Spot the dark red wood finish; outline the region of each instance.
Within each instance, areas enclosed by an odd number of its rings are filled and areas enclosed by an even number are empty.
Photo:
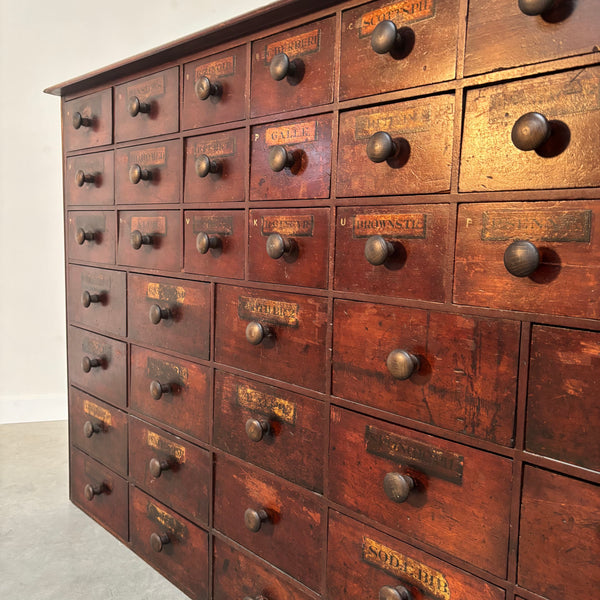
[[[70,157],[66,159],[66,169],[64,183],[65,205],[114,205],[114,155],[112,151],[105,152],[96,153]],[[85,177],[89,178],[93,175],[93,181],[86,181]],[[83,171],[84,179],[80,179],[81,175],[80,171]]]
[[[70,211],[67,215],[67,250],[69,259],[108,264],[114,264],[116,255],[116,225],[114,213],[107,211]],[[94,234],[91,240],[84,239],[81,244],[80,230],[87,234]]]
[[[62,109],[63,135],[63,142],[65,152],[91,147],[102,146],[112,144],[113,138],[112,89],[106,89],[99,92],[64,102]],[[82,125],[76,128],[78,112],[83,118],[92,122],[88,125]]]

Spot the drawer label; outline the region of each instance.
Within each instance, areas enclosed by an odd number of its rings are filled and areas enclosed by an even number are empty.
[[[391,135],[395,135],[405,133],[414,133],[428,131],[430,127],[431,117],[431,112],[429,106],[414,106],[410,107],[406,107],[400,110],[395,109],[393,113],[386,112],[374,113],[355,117],[355,127],[354,136],[356,141],[367,139],[377,132],[381,131],[385,131]]]
[[[362,545],[362,557],[363,561],[403,580],[407,580],[421,589],[425,593],[441,600],[450,600],[450,589],[446,579],[442,573],[367,536],[363,536]]]
[[[359,20],[356,26],[359,31],[359,37],[365,37],[371,34],[377,25],[384,20],[390,20],[397,24],[413,23],[419,21],[435,17],[436,0],[405,0],[400,2],[395,2],[376,10],[365,13]]]
[[[103,233],[106,231],[106,218],[104,214],[88,214],[84,215],[77,215],[74,220],[76,227]],[[73,225],[73,219],[71,216],[68,221]]]
[[[292,235],[300,237],[312,237],[314,226],[314,215],[302,216],[281,215],[279,216],[261,216],[261,235],[266,236],[276,233],[284,235]]]
[[[154,522],[165,528],[169,533],[173,535],[178,539],[182,541],[187,537],[187,527],[168,513],[162,510],[149,501],[146,510],[146,514],[149,519]]]
[[[112,416],[110,412],[91,402],[87,400],[85,400],[83,405],[83,409],[86,414],[97,419],[106,425],[112,425]]]
[[[212,62],[197,66],[195,70],[195,81],[197,81],[200,77],[205,76],[209,78],[221,78],[234,75],[236,71],[236,56],[228,56]]]
[[[284,126],[267,128],[265,135],[265,141],[268,146],[289,143],[294,143],[313,142],[317,141],[317,121],[310,121]]]
[[[274,56],[281,53],[287,54],[290,59],[315,53],[320,50],[320,41],[321,33],[320,29],[316,29],[298,35],[271,43],[265,46],[264,53],[264,62],[268,66]]]
[[[413,467],[429,475],[460,485],[462,484],[464,457],[449,451],[439,449],[418,441],[378,429],[372,426],[368,425],[365,432],[366,449],[370,454],[399,463],[404,466]]]
[[[147,283],[147,291],[146,295],[148,299],[158,300],[173,303],[183,304],[184,303],[186,291],[184,287],[180,286],[174,286],[161,284],[153,282]]]
[[[249,386],[244,386],[238,385],[236,391],[236,398],[238,405],[251,410],[259,412],[267,416],[274,416],[279,420],[289,424],[294,425],[296,421],[296,404],[279,397],[259,391]]]
[[[87,172],[102,174],[105,169],[104,163],[106,154],[100,154],[98,155],[94,155],[79,157],[67,160],[67,170],[71,172],[75,170],[82,169]]]
[[[481,240],[486,241],[502,241],[520,239],[548,242],[590,242],[592,214],[592,210],[582,210],[578,211],[570,210],[501,210],[490,210],[482,213],[482,219]]]
[[[167,156],[166,148],[163,145],[162,147],[148,148],[141,150],[130,151],[128,154],[128,160],[129,164],[139,164],[145,166],[158,166],[166,164]]]
[[[248,320],[257,320],[279,325],[291,327],[298,327],[299,308],[299,304],[267,299],[247,297],[241,296],[238,300],[238,314],[240,318]]]
[[[111,289],[111,285],[112,279],[110,275],[107,275],[100,272],[83,272],[81,275],[81,289],[91,288],[97,290],[107,291]]]
[[[181,385],[185,384],[188,379],[188,369],[182,366],[166,361],[151,357],[147,357],[146,372],[147,377],[152,379],[159,378],[164,380],[163,383],[177,383]]]
[[[385,237],[405,239],[426,239],[427,214],[403,214],[391,213],[389,214],[359,214],[354,216],[353,223],[353,238],[364,238],[375,235],[380,235]]]
[[[178,463],[185,463],[185,456],[186,452],[184,447],[174,443],[164,438],[153,432],[148,430],[147,433],[147,445],[159,451],[174,457]]]
[[[201,232],[226,236],[230,236],[234,234],[233,219],[232,215],[206,215],[208,216],[194,214],[193,216],[192,225],[193,233],[197,234]],[[187,218],[186,220],[189,225],[189,221]]]
[[[89,354],[93,357],[99,358],[102,357],[109,361],[111,357],[111,346],[85,337],[82,341],[82,349],[85,353]]]
[[[130,227],[131,231],[139,230],[143,234],[155,234],[166,235],[167,229],[165,217],[145,217],[135,216],[131,218],[131,225]]]
[[[234,137],[226,137],[228,138],[206,140],[204,141],[195,141],[191,147],[191,153],[195,159],[201,155],[205,154],[212,158],[232,156],[236,154],[236,141]]]
[[[152,96],[162,96],[165,92],[165,83],[164,76],[157,76],[147,80],[127,87],[127,93],[128,99],[136,95],[142,99],[147,99]]]

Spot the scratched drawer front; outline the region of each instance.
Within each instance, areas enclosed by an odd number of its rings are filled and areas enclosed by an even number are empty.
[[[112,151],[96,153],[71,157],[66,159],[66,168],[64,182],[65,204],[70,205],[114,205],[114,155]]]
[[[126,477],[128,472],[127,451],[127,417],[125,413],[72,387],[69,391],[69,429],[71,443],[98,460],[111,469]]]
[[[322,288],[327,288],[329,237],[329,208],[315,209],[251,210],[249,222],[249,279],[254,280],[275,283]]]
[[[465,316],[414,309],[336,300],[334,307],[333,374],[333,394],[338,396],[443,428],[512,447],[515,403],[520,329],[518,322]],[[392,360],[406,367],[403,372],[387,367]]]
[[[599,486],[532,467],[526,466],[524,472],[520,525],[518,585],[552,600],[576,600],[583,597],[594,597],[600,585],[600,565],[598,561],[598,515],[600,511],[600,490]]]
[[[68,369],[71,383],[91,394],[113,405],[124,408],[127,404],[127,348],[125,343],[70,326],[68,332]]]
[[[536,189],[594,187],[600,185],[600,171],[597,167],[597,141],[600,137],[600,67],[596,66],[582,69],[467,91],[462,144],[459,189],[465,191],[521,190]],[[550,138],[535,150],[527,151],[519,150],[511,140],[513,127],[519,118],[530,112],[541,113],[550,123]]]
[[[128,488],[127,481],[104,466],[74,448],[70,450],[70,498],[79,507],[115,535],[125,541],[129,538],[128,523]]]
[[[72,260],[78,260],[108,264],[114,264],[116,252],[116,226],[114,213],[107,211],[69,211],[67,219],[67,240],[68,258]]]
[[[132,340],[204,359],[209,358],[209,337],[211,317],[210,302],[210,287],[207,283],[138,275],[129,275],[128,317],[129,335]],[[156,317],[159,311],[154,306],[161,308],[161,319],[155,324],[150,319],[150,312]]]
[[[217,371],[215,385],[214,444],[225,451],[294,482],[319,492],[323,492],[323,473],[322,460],[325,444],[325,433],[327,426],[327,412],[322,402],[277,388]],[[257,434],[261,425],[262,433]]]
[[[112,131],[113,127],[112,110],[112,90],[108,89],[97,93],[85,96],[62,103],[63,142],[66,152],[84,148],[107,145],[112,143]]]
[[[179,70],[177,66],[164,71],[147,76],[115,87],[115,138],[117,142],[176,132],[179,127]],[[135,112],[133,105],[136,98],[139,102],[139,112]]]
[[[510,203],[463,205],[459,207],[455,265],[454,303],[522,311],[600,319],[600,201],[588,201]],[[518,277],[510,273],[505,266],[504,257],[513,251],[508,249],[514,241],[530,242],[537,250],[540,265],[528,276]]]
[[[424,85],[431,83],[454,79],[456,70],[456,45],[458,37],[459,0],[430,0],[406,1],[380,0],[342,13],[340,98],[345,99],[364,96]],[[389,52],[378,54],[372,48],[372,34],[377,25],[384,20],[392,20],[403,41]]]
[[[376,598],[383,587],[403,587],[411,593],[411,597],[417,599],[448,600],[455,598],[474,600],[504,600],[505,594],[503,590],[396,539],[357,522],[332,510],[329,515],[328,560],[328,593],[330,598]]]
[[[118,264],[153,269],[158,269],[170,271],[179,271],[181,263],[181,234],[180,213],[176,211],[119,211],[119,235],[117,257]]]
[[[119,336],[126,336],[126,276],[124,272],[69,265],[68,270],[68,283],[67,293],[69,321],[75,323],[111,334]]]
[[[449,191],[452,159],[452,133],[454,106],[454,96],[445,94],[438,96],[347,112],[340,114],[340,133],[338,154],[337,193],[341,196],[398,195],[441,192]],[[373,162],[367,154],[369,143],[383,132],[390,136],[394,144],[391,157],[381,162]]]
[[[320,569],[316,568],[324,559],[326,516],[321,497],[257,469],[233,461],[223,455],[217,455],[215,477],[215,505],[214,524],[215,528],[314,590],[320,590]],[[247,509],[266,512],[267,520],[261,523],[259,531],[252,531],[245,526],[245,516]]]
[[[393,526],[404,535],[442,550],[502,578],[505,572],[507,561],[512,468],[510,460],[360,415],[334,406],[331,413],[329,465],[329,488],[331,499],[387,526]],[[391,500],[383,489],[386,476],[393,481],[408,476],[415,483],[406,500],[398,502]]]
[[[449,246],[449,205],[405,205],[400,208],[387,206],[375,207],[339,208],[337,212],[336,235],[335,288],[339,290],[443,302],[446,298],[447,279],[446,258]],[[382,246],[381,238],[392,245],[383,254],[375,250]],[[371,258],[367,259],[367,251]]]
[[[219,362],[316,390],[325,391],[325,339],[327,324],[327,302],[323,298],[217,285],[215,337],[215,360]],[[267,335],[256,346],[246,338],[248,326],[252,323],[256,330],[260,324]],[[298,368],[300,356],[302,361],[302,368]]]
[[[332,119],[329,114],[316,117],[311,117],[298,121],[287,121],[253,127],[251,131],[251,155],[250,200],[273,200],[315,198],[329,198],[330,186],[332,131]],[[269,164],[269,158],[277,145],[292,155],[293,163],[279,171],[274,171]]]
[[[335,32],[335,19],[332,17],[321,21],[313,22],[252,43],[251,116],[257,116],[331,103],[333,99]],[[283,54],[288,58],[291,69],[281,70],[276,76],[282,78],[278,80],[271,75],[271,69],[275,69]]]
[[[131,409],[160,421],[171,428],[179,430],[203,441],[208,442],[210,410],[211,374],[208,368],[194,363],[131,345],[131,391],[129,403]]]
[[[208,596],[208,534],[203,530],[135,487],[132,487],[130,508],[131,518],[131,542],[133,550],[153,567],[188,595],[195,600],[205,600]],[[164,541],[160,553],[154,549],[150,538],[155,535],[163,537]]]
[[[117,203],[123,204],[178,203],[180,195],[180,176],[182,160],[181,142],[177,140],[119,149],[115,153],[115,195]]]

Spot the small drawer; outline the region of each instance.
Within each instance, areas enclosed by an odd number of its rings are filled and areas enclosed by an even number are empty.
[[[449,192],[453,145],[452,135],[454,106],[454,96],[446,94],[427,98],[341,113],[338,156],[337,186],[338,196],[370,196]]]
[[[594,187],[600,185],[600,171],[597,164],[597,141],[600,137],[600,65],[566,72],[467,91],[462,142],[459,191],[529,190],[536,189]]]
[[[127,541],[129,536],[128,507],[128,488],[127,481],[114,473],[109,469],[72,447],[70,453],[70,498],[76,505],[123,541]]]
[[[459,0],[427,0],[415,2],[380,0],[343,12],[342,16],[340,94],[340,99],[354,98],[396,90],[410,88],[453,79],[456,71],[456,47],[458,39]]]
[[[124,408],[127,404],[127,347],[125,343],[70,326],[68,332],[68,367],[70,380],[72,384],[113,405]]]
[[[209,452],[133,417],[129,415],[129,461],[130,477],[135,484],[191,520],[204,525],[208,524],[208,489],[211,478],[211,461]]]
[[[332,103],[333,99],[335,30],[335,19],[331,17],[320,21],[313,22],[252,43],[251,113],[252,117]]]
[[[213,276],[240,279],[244,278],[245,262],[246,235],[245,228],[245,212],[241,211],[185,211],[185,227],[184,270],[187,272]]]
[[[131,517],[131,542],[133,550],[153,567],[188,595],[195,600],[205,600],[208,596],[208,557],[208,533],[136,488],[132,486],[130,511]]]
[[[72,387],[69,396],[69,427],[71,443],[92,456],[111,469],[126,477],[128,472],[127,417],[125,413]]]
[[[332,115],[322,115],[317,117],[309,117],[300,121],[286,121],[252,127],[250,190],[250,200],[271,200],[317,198],[328,198],[330,191],[332,128]]]
[[[336,230],[335,284],[337,290],[440,302],[445,302],[448,283],[447,258],[450,244],[449,235],[450,212],[447,204],[433,205],[416,205],[338,208]]]
[[[326,351],[325,342],[327,323],[327,301],[323,298],[219,285],[217,289],[215,337],[215,361],[325,392]]]
[[[215,502],[214,527],[317,592],[321,587],[320,569],[314,567],[322,563],[325,544],[326,512],[321,497],[266,473],[231,460],[224,455],[217,455],[215,471]]]
[[[329,245],[329,209],[325,208],[297,209],[250,210],[249,229],[249,278],[252,280],[291,285],[323,288],[327,287]]]
[[[180,212],[174,211],[119,211],[119,233],[117,259],[118,264],[153,269],[158,269],[170,271],[179,271],[181,263],[181,235]]]
[[[112,115],[112,90],[109,89],[69,101],[63,103],[62,112],[63,134],[63,141],[64,147],[67,152],[84,148],[107,145],[112,143],[113,120]]]
[[[502,309],[600,319],[600,201],[566,201],[562,202],[534,202],[460,205],[458,215],[454,287],[454,303]]]
[[[513,446],[513,434],[516,388],[520,335],[519,322],[467,316],[376,304],[337,300],[334,305],[333,365],[332,386],[334,395],[446,429],[507,446]]]
[[[114,213],[107,211],[69,211],[67,218],[67,240],[68,258],[72,260],[80,260],[99,263],[114,264],[116,252],[116,226]]]
[[[598,516],[600,512],[600,486],[529,466],[525,466],[521,502],[519,545],[518,585],[552,600],[574,600],[596,596],[600,583],[600,564],[598,560]]]
[[[243,201],[245,197],[245,182],[248,160],[248,146],[246,129],[236,130],[189,138],[185,139],[185,186],[184,201],[197,203],[230,202]]]
[[[126,276],[125,272],[68,265],[68,281],[67,296],[69,321],[74,323],[110,334],[126,337]]]
[[[206,283],[130,274],[128,282],[129,291],[128,300],[128,312],[129,334],[133,340],[207,360],[209,356],[209,342],[211,315],[210,285]]]
[[[131,345],[131,391],[129,403],[131,409],[160,421],[171,428],[179,430],[207,442],[209,437],[211,381],[211,372],[209,368],[187,361]]]
[[[325,445],[325,433],[327,429],[327,413],[323,403],[314,399],[217,371],[215,381],[214,444],[225,451],[314,491],[323,492],[323,472],[322,461]]]
[[[179,70],[177,66],[115,87],[115,138],[118,142],[171,133],[178,131],[179,125]]]
[[[67,205],[114,205],[114,155],[112,151],[96,153],[70,157],[66,159],[66,169],[64,183],[65,200]]]
[[[115,155],[115,194],[116,202],[120,204],[127,204],[178,203],[180,195],[180,176],[182,160],[181,144],[179,140],[174,140],[155,144],[118,149]]]
[[[370,418],[334,406],[331,411],[329,467],[329,490],[331,499],[378,522],[395,528],[405,536],[437,548],[499,577],[505,576],[507,561],[512,472],[512,460]]]
[[[210,56],[184,65],[182,124],[182,129],[192,129],[220,123],[224,123],[241,120],[245,117],[246,46],[241,46],[222,53]]]

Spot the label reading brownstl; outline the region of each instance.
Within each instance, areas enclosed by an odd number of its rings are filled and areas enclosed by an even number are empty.
[[[295,303],[286,302],[260,298],[247,297],[241,296],[238,300],[238,314],[240,318],[247,320],[258,320],[273,324],[291,327],[298,327],[299,305]]]
[[[191,150],[192,157],[197,158],[204,154],[208,155],[211,158],[218,158],[236,155],[236,140],[232,137],[227,138],[214,139],[208,140],[196,141],[189,147],[188,154]]]
[[[85,400],[83,404],[83,409],[86,414],[97,419],[106,425],[112,425],[112,417],[110,412],[103,408],[87,400]]]
[[[131,231],[139,230],[143,234],[155,234],[166,235],[166,218],[157,216],[150,217],[135,216],[131,218],[131,225],[130,227]]]
[[[162,510],[149,501],[146,510],[146,514],[149,519],[168,531],[172,535],[181,541],[185,540],[187,533],[187,527],[182,523],[168,513]]]
[[[268,146],[282,144],[296,144],[300,143],[313,142],[317,141],[317,121],[310,121],[283,126],[267,128],[265,135],[265,141]]]
[[[429,106],[411,106],[400,109],[396,109],[393,113],[387,112],[376,113],[357,116],[355,119],[355,131],[354,129],[355,140],[360,140],[367,139],[379,131],[384,131],[393,136],[395,135],[428,131],[430,127],[431,113]]]
[[[399,26],[406,24],[413,23],[435,17],[436,0],[404,0],[400,2],[394,2],[376,10],[367,12],[360,17],[356,25],[359,32],[359,37],[362,38],[371,34],[375,28],[381,21],[390,20]]]
[[[185,458],[186,452],[184,447],[174,443],[167,439],[149,430],[147,432],[147,437],[146,441],[148,446],[175,458],[179,464],[185,463]]]
[[[150,282],[147,286],[147,290],[146,295],[148,299],[164,301],[165,302],[183,304],[185,299],[186,292],[184,287],[178,286],[174,286]]]
[[[162,96],[165,92],[165,82],[163,76],[157,76],[142,82],[127,87],[127,97],[130,98],[135,96],[141,99],[147,99],[151,97]]]
[[[194,214],[192,224],[193,233],[196,234],[203,232],[209,234],[216,234],[224,236],[230,236],[234,234],[233,219],[232,215],[211,215],[205,216]]]
[[[281,215],[277,216],[261,216],[261,235],[268,236],[274,233],[278,233],[282,235],[286,235],[300,237],[313,237],[314,217],[313,215],[300,216],[286,215]]]
[[[236,391],[236,398],[237,404],[243,407],[262,414],[266,416],[274,417],[283,422],[293,425],[296,420],[296,404],[279,397],[263,392],[257,390],[249,386],[244,386],[238,385]]]
[[[195,82],[201,77],[204,76],[210,79],[218,79],[234,75],[236,71],[236,56],[228,56],[218,60],[197,66],[195,70]]]
[[[379,235],[387,238],[408,239],[426,239],[427,215],[418,213],[410,214],[404,214],[390,213],[388,214],[359,214],[354,216],[353,223],[353,238],[365,238],[375,235]]]
[[[321,32],[318,28],[286,39],[273,42],[265,46],[264,53],[264,61],[267,66],[275,55],[283,53],[287,54],[288,58],[292,60],[297,57],[305,56],[319,51],[320,47],[320,42]]]
[[[166,165],[167,153],[165,146],[159,146],[161,147],[147,148],[128,152],[128,164],[138,164],[144,166],[155,166]]]
[[[184,386],[188,379],[188,369],[174,363],[158,359],[151,357],[147,357],[146,374],[149,379],[162,379],[171,383],[177,383]]]

